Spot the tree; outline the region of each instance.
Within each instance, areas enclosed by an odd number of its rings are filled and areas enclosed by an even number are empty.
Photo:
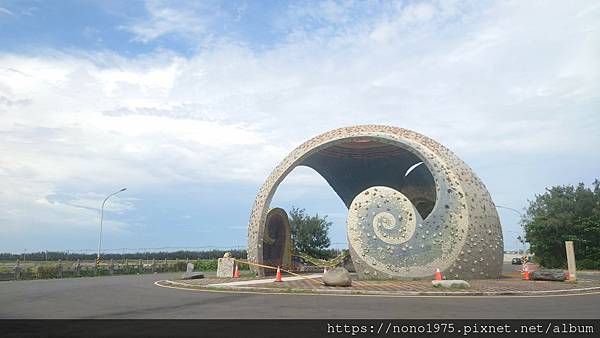
[[[593,189],[587,188],[582,182],[576,187],[570,185],[547,188],[544,194],[536,196],[534,201],[529,201],[529,206],[526,214],[522,221],[525,231],[525,240],[530,243],[531,249],[539,263],[549,268],[562,268],[566,266],[566,255],[564,242],[570,240],[574,242],[575,252],[578,268],[586,268],[595,269],[600,268],[600,181],[596,179],[593,184]]]
[[[321,218],[318,214],[311,216],[307,215],[305,209],[300,209],[293,206],[290,212],[290,218],[291,236],[295,252],[307,254],[315,258],[326,259],[330,258],[331,252],[326,250],[330,244],[330,240],[328,236],[328,231],[333,222],[327,221],[327,216]]]

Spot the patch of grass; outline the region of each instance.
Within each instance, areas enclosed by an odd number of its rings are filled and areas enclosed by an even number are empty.
[[[253,279],[260,279],[252,272],[241,272],[240,275],[240,277],[244,278]]]
[[[37,279],[43,279],[58,278],[59,276],[59,270],[57,265],[40,265],[36,267],[35,268],[34,274]]]

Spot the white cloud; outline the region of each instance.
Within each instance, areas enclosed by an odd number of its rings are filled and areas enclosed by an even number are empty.
[[[173,183],[236,182],[240,184],[260,184],[275,165],[297,145],[312,136],[336,127],[366,123],[388,124],[413,129],[436,139],[461,155],[501,168],[494,155],[501,151],[528,158],[555,153],[557,164],[562,154],[577,154],[597,167],[599,160],[591,155],[600,141],[598,112],[600,87],[599,7],[581,2],[575,4],[557,3],[551,6],[528,3],[500,3],[487,7],[444,2],[405,4],[369,23],[354,22],[340,3],[321,3],[323,20],[344,26],[331,36],[304,34],[275,47],[257,52],[239,43],[226,43],[185,58],[166,51],[130,59],[108,53],[54,54],[35,57],[4,53],[0,57],[0,219],[14,228],[35,222],[32,213],[49,224],[88,224],[94,211],[79,206],[91,206],[105,193],[100,187],[125,185],[160,187]],[[208,34],[202,20],[192,13],[172,11],[155,2],[147,6],[152,19],[128,27],[142,42],[168,34]],[[310,187],[323,183],[305,172],[286,180],[289,185]],[[50,198],[77,184],[83,193],[63,201]],[[523,173],[525,180],[539,176],[535,173]]]
[[[146,43],[166,35],[172,34],[185,38],[195,40],[208,37],[209,33],[208,21],[218,13],[203,12],[201,3],[194,4],[192,3],[178,5],[184,5],[183,8],[172,6],[171,2],[150,0],[146,2],[147,17],[135,19],[130,23],[120,27],[123,29],[129,31],[134,34],[134,40]]]
[[[12,16],[14,16],[14,13],[6,8],[2,7],[0,7],[0,14]]]
[[[415,39],[428,38],[432,34],[438,34],[444,31],[450,32],[457,26],[461,26],[463,20],[467,20],[469,16],[460,16],[468,5],[457,1],[437,1],[433,2],[418,2],[410,3],[398,2],[395,8],[390,9],[388,14],[375,24],[374,28],[370,33],[369,37],[374,40],[380,43],[384,43],[395,40],[395,42],[402,41],[408,42]],[[470,8],[470,15],[477,15],[479,8]]]

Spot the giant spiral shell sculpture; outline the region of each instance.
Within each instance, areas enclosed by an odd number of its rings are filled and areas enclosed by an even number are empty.
[[[258,263],[263,263],[262,249],[266,218],[272,198],[278,186],[295,167],[303,165],[312,168],[324,177],[348,208],[347,232],[350,251],[355,268],[360,277],[375,278],[411,278],[432,276],[438,268],[447,278],[496,278],[501,274],[503,255],[503,242],[501,228],[495,207],[485,186],[472,170],[452,152],[437,142],[413,131],[389,126],[365,125],[338,129],[324,133],[304,143],[290,153],[273,171],[261,188],[256,198],[250,218],[248,234],[248,260]],[[259,275],[265,274],[260,268],[254,268]]]

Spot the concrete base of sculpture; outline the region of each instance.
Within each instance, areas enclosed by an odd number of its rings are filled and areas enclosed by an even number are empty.
[[[233,276],[234,271],[235,259],[233,258],[219,258],[218,260],[217,275],[218,278],[232,278]]]
[[[200,279],[204,278],[204,274],[200,272],[195,272],[187,273],[187,272],[183,274],[180,279],[184,280],[195,279]]]
[[[450,288],[469,288],[471,285],[467,282],[463,280],[433,280],[431,284],[435,287]]]

